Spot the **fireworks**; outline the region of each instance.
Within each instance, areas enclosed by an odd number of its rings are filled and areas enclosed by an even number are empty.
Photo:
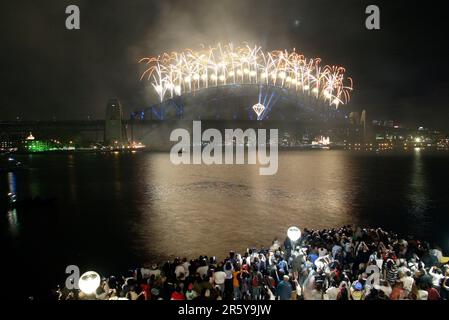
[[[336,66],[321,66],[321,58],[308,59],[295,51],[280,50],[268,52],[263,51],[261,47],[257,46],[252,47],[248,45],[237,47],[230,44],[225,46],[210,47],[197,51],[189,49],[179,52],[165,53],[157,57],[142,58],[138,63],[145,63],[147,68],[141,76],[141,80],[148,79],[154,88],[161,102],[171,98],[211,87],[240,84],[271,85],[281,87],[312,96],[336,107],[349,102],[352,89],[352,78],[345,78],[345,68]]]

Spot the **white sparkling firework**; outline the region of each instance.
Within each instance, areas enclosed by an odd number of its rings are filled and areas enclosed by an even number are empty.
[[[230,45],[211,47],[196,51],[189,49],[179,52],[165,53],[157,57],[142,58],[139,62],[146,64],[147,68],[141,76],[141,80],[146,79],[150,81],[156,92],[161,102],[186,93],[190,93],[211,87],[239,84],[247,84],[270,85],[285,88],[308,95],[312,96],[336,107],[349,102],[353,87],[351,78],[345,78],[345,68],[336,66],[321,66],[321,58],[308,59],[295,51],[279,50],[268,52],[263,51],[261,47],[247,45],[240,47]]]

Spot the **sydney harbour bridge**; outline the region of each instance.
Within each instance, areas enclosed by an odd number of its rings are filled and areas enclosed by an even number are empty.
[[[261,47],[245,45],[240,47],[235,47],[231,44],[214,46],[197,50],[186,49],[180,52],[165,53],[158,56],[140,59],[147,66],[140,79],[149,81],[158,103],[132,113],[133,137],[141,138],[146,145],[155,146],[161,141],[169,141],[168,137],[173,126],[190,129],[194,120],[201,120],[204,128],[212,127],[217,129],[234,128],[274,128],[299,134],[305,132],[313,134],[331,130],[342,132],[342,128],[348,127],[359,116],[349,113],[346,105],[349,101],[352,90],[352,78],[345,78],[345,69],[337,66],[322,66],[320,58],[308,59],[294,50],[290,52],[286,50],[264,51]]]
[[[164,149],[165,142],[169,141],[169,135],[172,129],[180,127],[190,130],[194,120],[201,120],[204,129],[211,128],[222,130],[229,128],[233,129],[238,128],[244,129],[251,128],[273,128],[293,132],[299,132],[315,134],[332,131],[349,134],[349,130],[355,128],[351,123],[352,114],[342,108],[338,109],[316,100],[312,97],[296,93],[281,87],[244,84],[208,88],[194,93],[189,93],[143,109],[137,110],[131,114],[128,129],[133,138],[138,140],[149,146]],[[263,106],[258,111],[257,105]]]
[[[132,113],[131,117],[136,120],[216,120],[229,121],[233,120],[244,121],[281,121],[306,123],[310,122],[343,123],[348,120],[348,114],[341,109],[330,107],[324,103],[310,96],[303,95],[284,88],[271,85],[235,84],[208,88],[182,95]],[[261,113],[254,109],[255,104],[262,106]]]

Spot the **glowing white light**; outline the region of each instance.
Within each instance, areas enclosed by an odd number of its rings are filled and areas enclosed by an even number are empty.
[[[259,118],[260,116],[263,112],[264,112],[265,108],[266,107],[259,103],[256,104],[252,107],[254,111],[257,115]]]
[[[95,292],[99,286],[101,281],[100,275],[97,273],[93,271],[89,271],[81,275],[81,276],[79,280],[78,285],[81,291],[86,294],[89,295],[95,293]]]
[[[294,226],[293,226],[289,228],[287,232],[287,235],[290,240],[294,242],[300,239],[301,235],[301,232],[299,228]]]
[[[322,145],[326,146],[330,145],[330,137],[328,137],[320,136],[320,137],[317,143]]]
[[[32,134],[31,131],[29,135],[26,139],[27,140],[35,140],[35,138]]]

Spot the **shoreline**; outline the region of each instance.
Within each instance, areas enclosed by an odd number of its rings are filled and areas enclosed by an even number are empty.
[[[395,155],[399,156],[404,155],[414,155],[418,151],[422,154],[445,156],[445,155],[449,155],[449,150],[417,148],[420,150],[411,149],[405,150],[396,149],[398,150],[384,150],[380,151],[374,150],[350,150],[343,148],[314,148],[292,147],[279,147],[279,152],[296,152],[300,151],[305,152],[321,152],[342,151],[349,154],[362,155],[383,155],[388,156]],[[152,153],[164,153],[169,154],[171,150],[155,149],[149,149],[145,150],[135,149],[99,150],[65,150],[53,151],[31,152],[10,152],[2,153],[3,156],[18,156],[41,155],[65,155],[88,154],[119,154]]]

